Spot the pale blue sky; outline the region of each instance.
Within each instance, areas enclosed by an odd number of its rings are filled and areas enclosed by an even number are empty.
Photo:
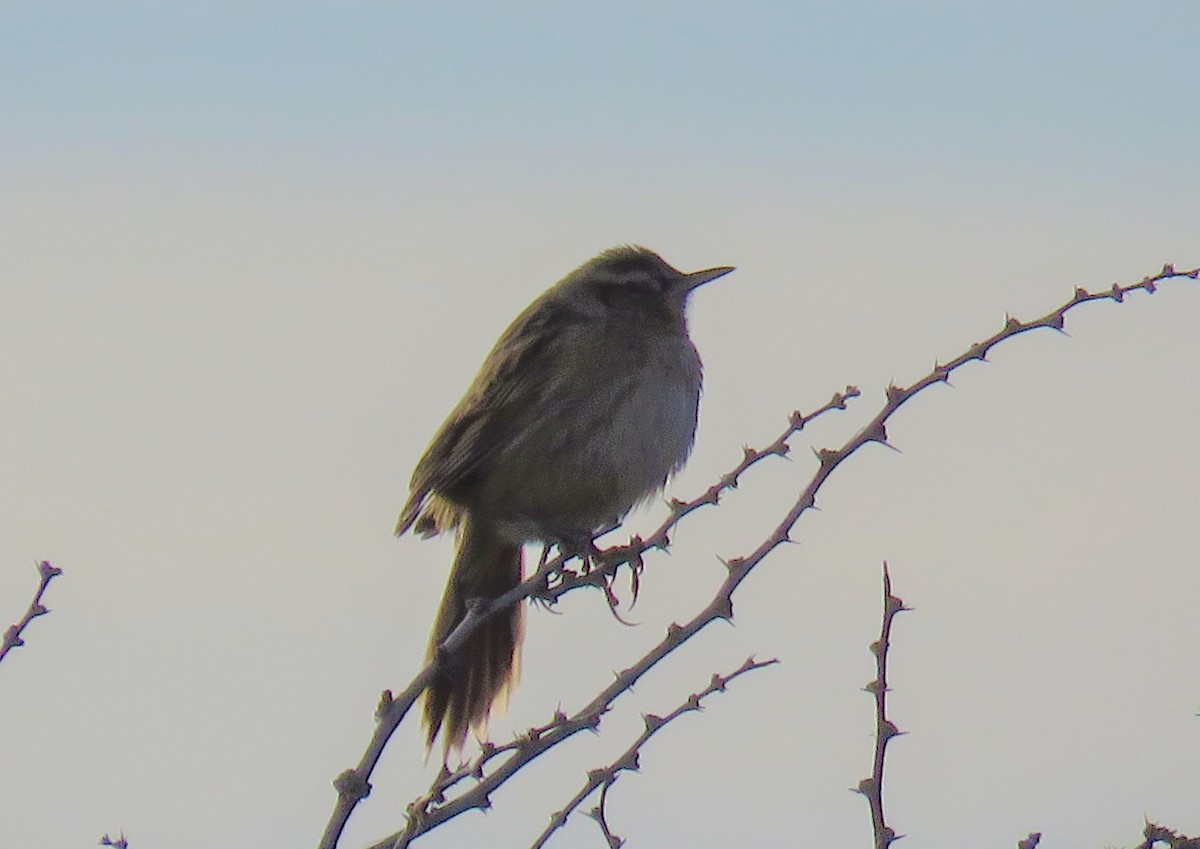
[[[36,161],[68,150],[81,166],[114,159],[191,157],[258,168],[319,164],[332,173],[389,163],[393,175],[454,159],[478,177],[501,165],[509,178],[580,177],[581,162],[635,169],[637,179],[655,179],[659,167],[724,166],[736,175],[762,167],[864,173],[865,178],[971,179],[984,162],[1004,177],[1084,178],[1139,154],[1146,169],[1186,168],[1196,128],[1194,50],[1200,11],[1191,3],[1135,4],[1098,2],[1069,4],[738,4],[613,4],[481,3],[432,8],[427,4],[188,4],[44,5],[6,8],[2,45],[6,145]]]
[[[683,269],[730,264],[739,270],[698,295],[690,316],[707,377],[696,453],[669,493],[688,498],[737,461],[743,444],[770,442],[794,408],[812,409],[849,382],[865,391],[857,405],[795,443],[794,460],[762,469],[646,570],[636,629],[616,625],[597,597],[570,596],[560,616],[531,612],[523,681],[497,739],[576,706],[709,595],[722,574],[715,557],[746,553],[775,524],[811,468],[809,448],[838,444],[873,415],[887,381],[908,382],[999,328],[1006,310],[1026,319],[1058,306],[1077,284],[1093,289],[1200,262],[1199,5],[1091,3],[420,4],[6,4],[0,23],[0,626],[19,618],[41,557],[66,569],[22,648],[0,667],[0,846],[72,847],[125,828],[134,849],[313,845],[333,803],[331,778],[360,756],[380,689],[401,687],[418,665],[451,547],[389,536],[412,466],[499,332],[540,291],[603,247],[643,242]],[[897,625],[894,718],[912,733],[893,745],[889,809],[894,826],[921,847],[1004,846],[1041,829],[1049,847],[1133,844],[1145,815],[1200,834],[1197,544],[1200,285],[1175,281],[1154,296],[1078,309],[1066,329],[1019,339],[904,409],[891,430],[900,453],[871,449],[840,470],[796,532],[803,544],[778,551],[737,597],[738,627],[710,632],[621,703],[606,730],[427,845],[527,845],[590,768],[627,746],[642,710],[661,713],[750,653],[782,659],[660,736],[613,795],[617,831],[640,846],[869,846],[866,806],[849,792],[868,768],[872,705],[862,693],[877,627],[879,561],[889,559],[900,594],[918,610]],[[414,726],[403,726],[343,846],[385,835],[430,777]],[[579,819],[556,845],[601,846],[595,827]]]

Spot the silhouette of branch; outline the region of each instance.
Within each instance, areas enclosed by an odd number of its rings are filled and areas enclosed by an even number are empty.
[[[22,633],[33,619],[51,611],[42,604],[42,598],[50,582],[57,576],[62,574],[62,570],[52,565],[47,561],[42,561],[36,565],[40,576],[39,585],[32,600],[22,618],[5,631],[0,648],[0,662],[6,657],[11,649],[25,645]]]
[[[624,842],[609,829],[606,816],[606,793],[623,771],[638,771],[640,767],[639,758],[640,751],[647,741],[665,726],[686,713],[701,710],[703,699],[716,692],[723,692],[732,680],[746,673],[778,663],[777,659],[756,662],[752,656],[738,669],[727,675],[713,674],[709,684],[702,690],[689,696],[686,701],[666,716],[644,715],[644,730],[622,755],[605,767],[589,770],[584,786],[562,809],[551,815],[551,822],[532,845],[530,849],[541,849],[555,831],[565,825],[568,817],[597,789],[601,790],[600,802],[586,814],[596,821],[608,843],[614,849]]]
[[[814,508],[816,494],[835,469],[868,443],[888,445],[886,423],[899,408],[932,385],[949,382],[950,375],[973,360],[984,361],[994,345],[1041,327],[1063,331],[1066,313],[1094,299],[1120,302],[1137,289],[1153,295],[1159,282],[1173,278],[1200,279],[1200,268],[1180,272],[1166,264],[1161,271],[1136,283],[1091,293],[1078,287],[1070,300],[1040,318],[1023,322],[1008,315],[1001,329],[946,363],[936,363],[933,369],[908,387],[887,386],[883,407],[859,432],[837,448],[816,450],[817,469],[774,531],[750,554],[722,561],[729,572],[711,602],[687,624],[669,626],[667,636],[600,693],[593,701],[570,717],[560,712],[545,726],[534,728],[505,746],[485,742],[477,759],[452,772],[444,768],[427,794],[409,803],[406,829],[375,845],[379,847],[404,847],[421,834],[466,811],[490,807],[490,794],[526,764],[584,728],[596,728],[614,700],[653,666],[713,621],[733,619],[732,592],[769,553],[786,542],[803,512]],[[778,441],[758,452],[747,448],[742,463],[692,502],[672,502],[672,514],[648,540],[635,537],[627,544],[595,553],[596,567],[578,574],[564,567],[569,558],[560,556],[542,566],[532,577],[502,597],[473,605],[465,620],[436,651],[433,659],[398,697],[385,691],[376,712],[377,728],[359,765],[337,778],[338,801],[319,847],[333,849],[354,806],[370,792],[369,778],[386,742],[433,677],[479,624],[512,604],[531,596],[550,603],[579,586],[604,587],[622,565],[630,564],[635,580],[647,550],[669,546],[668,533],[679,520],[705,504],[716,504],[724,491],[737,487],[739,474],[767,456],[784,456],[788,450],[787,439],[815,417],[831,409],[844,409],[846,399],[860,394],[852,386],[810,416],[793,415],[791,426]],[[449,799],[446,792],[468,777],[477,783]],[[510,755],[489,772],[484,769],[504,755]]]
[[[1190,837],[1178,834],[1172,830],[1147,820],[1144,829],[1144,840],[1136,849],[1153,849],[1161,843],[1166,845],[1170,849],[1200,849],[1200,837]]]
[[[570,557],[562,554],[547,562],[520,585],[497,599],[473,603],[462,623],[438,646],[434,657],[398,695],[384,690],[375,712],[376,728],[358,765],[341,773],[333,782],[339,796],[318,849],[334,849],[354,807],[370,793],[370,778],[388,740],[433,678],[462,648],[473,631],[489,618],[530,596],[551,603],[573,588],[592,586],[604,589],[621,564],[629,564],[635,576],[641,571],[643,554],[650,549],[667,549],[670,532],[682,519],[706,505],[717,505],[721,493],[737,487],[742,474],[767,457],[784,456],[789,452],[788,440],[813,420],[833,410],[845,410],[846,402],[860,393],[851,385],[810,414],[792,412],[786,430],[762,450],[746,447],[738,464],[700,495],[688,502],[671,501],[671,515],[645,540],[635,536],[627,545],[613,547],[598,553],[599,565],[582,575],[563,568]],[[464,768],[451,772],[443,770],[427,795],[430,800],[439,800],[447,789],[477,770]],[[562,715],[542,729],[531,729],[529,733],[540,736],[557,727],[572,734],[584,727],[595,727],[600,719],[598,714],[584,725],[574,726]],[[515,743],[499,747],[485,743],[480,760],[487,760],[515,748]]]
[[[885,759],[887,747],[892,738],[904,733],[888,718],[886,709],[888,688],[887,664],[891,629],[896,614],[912,609],[904,606],[902,600],[893,594],[890,575],[886,561],[883,566],[883,588],[884,604],[880,637],[870,648],[876,659],[876,676],[864,689],[873,695],[876,709],[876,729],[872,773],[870,777],[862,780],[854,790],[867,798],[871,810],[875,849],[888,849],[891,843],[900,838],[886,823],[883,808],[883,790]]]

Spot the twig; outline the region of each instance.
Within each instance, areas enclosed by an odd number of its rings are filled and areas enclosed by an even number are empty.
[[[41,600],[50,582],[57,576],[62,574],[62,570],[52,565],[47,561],[42,561],[36,565],[40,576],[39,586],[23,617],[5,631],[0,649],[0,662],[4,659],[11,649],[25,644],[22,635],[23,631],[33,619],[48,613],[49,609],[42,604]]]
[[[884,606],[879,640],[871,644],[870,648],[876,659],[876,676],[864,689],[873,695],[876,709],[876,733],[871,777],[862,780],[854,790],[867,798],[871,811],[874,839],[876,849],[888,849],[891,843],[900,838],[886,823],[883,808],[883,790],[885,759],[887,746],[891,739],[903,733],[887,716],[886,699],[888,690],[887,665],[891,628],[896,614],[909,610],[898,596],[893,595],[889,571],[886,561],[883,566]]]
[[[1160,843],[1166,844],[1171,849],[1200,849],[1200,837],[1188,837],[1163,826],[1153,823],[1147,820],[1144,829],[1144,842],[1138,845],[1137,849],[1152,849]]]
[[[430,792],[409,805],[407,828],[375,846],[401,848],[429,829],[466,811],[490,807],[490,794],[530,761],[584,728],[596,728],[613,700],[631,687],[645,672],[713,621],[733,619],[732,594],[744,579],[774,548],[791,541],[790,533],[802,514],[815,506],[815,495],[836,468],[869,442],[887,445],[886,422],[903,404],[932,385],[948,382],[951,374],[969,361],[984,360],[996,344],[1042,326],[1062,332],[1066,313],[1084,302],[1106,299],[1121,302],[1127,294],[1139,289],[1153,294],[1159,281],[1171,278],[1200,278],[1200,268],[1180,273],[1167,264],[1157,275],[1147,276],[1138,283],[1093,293],[1077,287],[1071,300],[1042,317],[1025,323],[1008,316],[1002,329],[945,364],[938,363],[929,373],[908,387],[888,386],[883,407],[861,431],[838,448],[817,450],[818,468],[777,527],[751,554],[722,561],[729,571],[711,603],[684,625],[671,625],[665,638],[633,666],[623,672],[587,706],[569,718],[560,712],[550,724],[537,728],[505,747],[487,743],[472,765],[438,778]],[[666,533],[680,518],[705,503],[716,503],[718,494],[737,485],[736,473],[711,487],[712,499],[702,496],[693,502],[672,502],[673,514],[647,542],[635,537],[629,545],[611,548],[601,553],[600,565],[581,576],[561,568],[566,558],[558,557],[517,588],[485,605],[475,623],[464,622],[402,695],[394,700],[388,692],[380,705],[379,726],[360,768],[344,773],[337,783],[340,799],[321,843],[322,849],[333,849],[352,807],[369,792],[368,777],[387,739],[427,684],[446,654],[462,645],[469,631],[498,611],[532,594],[551,601],[577,586],[589,586],[606,579],[625,563],[637,564],[646,549],[667,547]],[[479,782],[453,799],[446,800],[443,792],[468,776]],[[842,408],[849,391],[809,417],[801,417],[800,426],[828,409]],[[740,471],[772,453],[769,449],[758,456],[748,449]],[[515,753],[485,776],[483,767],[507,751]],[[556,574],[560,582],[549,585]]]
[[[706,505],[715,505],[724,491],[737,487],[740,478],[749,468],[767,457],[785,455],[789,452],[788,440],[816,418],[834,410],[845,409],[847,400],[859,395],[857,388],[850,386],[810,414],[792,412],[786,430],[764,449],[744,448],[742,460],[699,496],[688,502],[673,500],[671,514],[647,540],[635,537],[626,545],[613,547],[601,552],[602,562],[585,575],[564,571],[563,565],[569,558],[562,555],[541,564],[537,571],[516,588],[490,602],[477,606],[439,647],[434,657],[397,696],[384,690],[376,711],[376,728],[358,765],[342,773],[333,781],[338,797],[318,849],[334,849],[354,807],[370,793],[370,778],[388,740],[444,663],[450,662],[476,628],[489,618],[530,596],[551,604],[567,591],[584,586],[604,587],[622,564],[630,564],[635,575],[642,569],[642,555],[650,549],[666,549],[669,544],[669,532],[686,516]],[[446,789],[478,770],[461,769],[452,773],[443,772],[431,788],[427,798],[440,801]],[[563,716],[542,729],[531,729],[530,734],[543,735],[556,725],[577,730],[599,724],[599,714],[594,722],[589,718],[583,726],[576,727]],[[515,744],[501,747],[485,744],[481,761],[513,748]],[[556,575],[559,579],[552,590],[549,583]]]
[[[557,829],[564,826],[568,818],[597,788],[601,789],[601,800],[589,814],[597,822],[610,846],[614,848],[624,842],[609,829],[605,815],[607,790],[615,783],[622,771],[638,771],[640,751],[647,741],[666,725],[686,713],[701,710],[701,702],[710,694],[724,691],[729,682],[748,672],[778,663],[777,659],[759,662],[750,657],[740,668],[725,676],[714,674],[706,688],[689,696],[687,700],[666,716],[644,715],[644,730],[622,755],[607,766],[589,770],[584,786],[562,809],[551,815],[551,822],[532,845],[530,849],[541,849]]]

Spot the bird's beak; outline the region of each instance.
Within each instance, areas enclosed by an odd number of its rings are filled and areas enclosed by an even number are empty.
[[[687,290],[691,291],[700,286],[727,274],[735,270],[735,267],[717,267],[694,272],[684,275],[687,285]]]

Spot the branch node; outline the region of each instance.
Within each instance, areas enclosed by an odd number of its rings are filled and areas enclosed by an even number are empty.
[[[334,780],[333,785],[340,797],[349,801],[357,802],[367,797],[372,789],[370,783],[355,769],[348,769],[343,772]]]
[[[380,699],[377,705],[374,716],[377,721],[387,713],[391,708],[394,701],[391,689],[385,689],[381,694]]]
[[[825,448],[820,449],[814,449],[815,454],[822,466],[827,466],[831,465],[839,459],[841,455],[840,450]]]

